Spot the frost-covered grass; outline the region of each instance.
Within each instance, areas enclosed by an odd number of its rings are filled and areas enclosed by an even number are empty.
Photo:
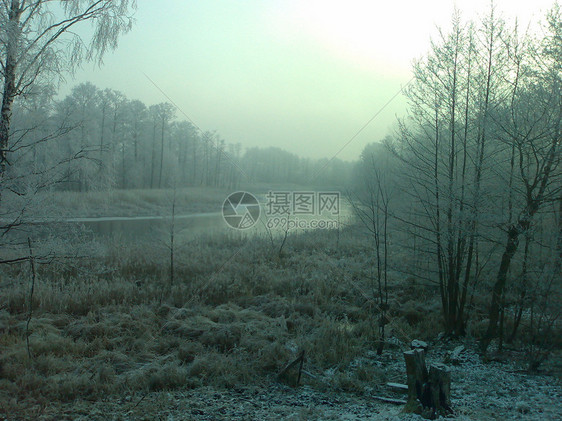
[[[175,195],[176,214],[186,214],[204,212],[219,212],[224,201],[233,190],[232,189],[196,186],[173,189],[169,188],[157,189],[113,189],[105,191],[90,191],[86,192],[64,191],[46,191],[31,195],[33,199],[33,206],[28,206],[30,214],[40,218],[55,215],[70,217],[131,216],[142,216],[169,215]],[[257,184],[249,184],[233,189],[248,191],[258,195],[265,194],[268,190],[275,189],[282,191],[302,190],[304,186],[288,185],[274,187]],[[14,197],[11,200],[21,208],[21,204],[25,199]]]
[[[225,199],[234,191],[244,190],[257,195],[264,195],[268,190],[289,191],[310,190],[311,186],[303,186],[288,184],[276,186],[252,183],[247,183],[235,188],[218,188],[200,186],[182,187],[175,190],[170,188],[154,189],[114,189],[99,191],[78,192],[74,191],[50,191],[32,192],[27,196],[18,196],[7,191],[5,201],[12,204],[16,212],[25,207],[28,218],[50,218],[54,215],[61,217],[123,217],[169,215],[175,195],[176,215],[206,212],[219,212]],[[330,190],[324,187],[319,190]]]
[[[39,265],[33,300],[33,315],[30,325],[30,359],[26,347],[26,324],[29,308],[29,268],[27,264],[6,269],[0,275],[0,412],[31,418],[33,413],[54,402],[71,402],[77,399],[97,400],[107,396],[121,396],[165,390],[185,390],[203,386],[224,387],[269,384],[284,366],[305,349],[307,358],[306,369],[316,376],[302,379],[316,388],[360,392],[389,380],[380,367],[357,364],[365,355],[375,349],[378,338],[378,308],[373,298],[376,293],[371,276],[371,250],[354,228],[347,228],[337,237],[336,232],[318,231],[290,236],[280,256],[278,252],[280,239],[256,238],[215,237],[194,239],[177,252],[174,283],[170,284],[168,254],[147,244],[114,244],[107,258]],[[436,291],[393,273],[390,280],[389,322],[387,329],[388,347],[405,347],[413,338],[433,340],[441,329],[438,298]]]
[[[48,204],[48,206],[41,206],[31,210],[37,217],[59,215],[74,217],[129,216],[166,215],[170,213],[174,196],[174,189],[113,189],[115,190],[81,192],[61,191],[41,192],[34,201]],[[219,212],[223,202],[230,192],[225,189],[202,187],[186,187],[175,190],[176,214],[204,212]]]

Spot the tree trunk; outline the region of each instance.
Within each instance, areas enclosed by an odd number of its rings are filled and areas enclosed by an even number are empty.
[[[193,141],[192,154],[192,184],[195,186],[197,183],[197,140],[195,137]]]
[[[508,231],[506,246],[501,261],[493,291],[489,317],[489,324],[485,335],[481,343],[481,352],[485,354],[491,341],[496,336],[500,309],[500,301],[504,290],[511,261],[518,247],[520,235],[529,229],[532,219],[539,209],[545,197],[545,192],[550,180],[552,170],[559,153],[558,148],[560,141],[559,132],[557,132],[553,140],[545,162],[543,170],[537,176],[534,183],[531,185],[527,184],[527,203],[517,222],[511,225]],[[535,196],[533,198],[533,189],[539,186]]]
[[[105,126],[106,111],[106,107],[107,106],[103,105],[102,110],[102,116],[100,132],[100,161],[101,165],[100,166],[100,170],[102,169],[103,161],[104,140]]]
[[[170,290],[174,283],[174,251],[175,253],[174,245],[175,223],[175,211],[176,193],[174,189],[174,196],[172,206],[172,216],[170,232]]]
[[[138,139],[139,135],[138,128],[139,122],[135,119],[134,125],[133,140],[134,150],[134,154],[135,164],[138,164]]]
[[[126,160],[125,147],[125,143],[123,142],[121,151],[122,169],[122,177],[121,184],[123,189],[127,188],[126,187]]]
[[[518,247],[519,239],[519,231],[516,227],[512,227],[508,232],[507,242],[502,257],[492,295],[492,301],[489,314],[489,324],[485,335],[481,344],[481,349],[483,353],[485,353],[491,341],[495,336],[500,310],[500,303],[504,288],[507,280],[507,276],[511,261]]]
[[[162,178],[163,164],[164,144],[165,123],[165,119],[162,119],[161,136],[161,149],[159,177],[158,187],[160,190],[161,186]]]
[[[155,161],[156,147],[156,121],[154,121],[153,124],[153,131],[152,148],[151,167],[150,182],[150,186],[151,190],[153,188],[154,178]]]
[[[525,299],[527,292],[527,265],[529,252],[530,236],[528,232],[525,239],[524,256],[523,261],[522,272],[520,276],[521,280],[521,288],[520,297],[518,301],[517,308],[514,318],[513,322],[513,326],[511,334],[508,338],[507,342],[512,343],[515,338],[522,316]]]
[[[3,75],[4,83],[1,109],[0,114],[0,186],[2,185],[7,165],[8,165],[7,155],[9,148],[10,125],[11,123],[13,102],[16,95],[16,76],[17,62],[16,51],[20,30],[19,23],[22,12],[19,0],[12,0],[8,15],[8,24],[7,22],[8,34],[4,70]]]

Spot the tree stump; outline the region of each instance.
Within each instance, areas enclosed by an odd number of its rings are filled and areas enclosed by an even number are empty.
[[[445,415],[452,412],[450,404],[450,384],[451,380],[449,368],[442,364],[431,364],[429,372],[426,367],[425,354],[424,349],[415,349],[411,351],[404,352],[407,373],[408,399],[404,411],[417,413],[429,419],[434,419],[439,415]]]
[[[429,381],[431,396],[431,406],[437,413],[446,414],[451,412],[450,393],[450,386],[451,380],[450,369],[443,364],[437,363],[430,366],[429,375]]]

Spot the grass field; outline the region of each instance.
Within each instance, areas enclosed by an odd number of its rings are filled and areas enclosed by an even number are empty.
[[[175,197],[176,207],[178,214],[205,212],[216,212],[220,210],[223,202],[230,192],[224,189],[217,189],[198,187],[188,187],[175,190],[171,189],[143,189],[96,191],[83,193],[77,192],[56,192],[42,193],[43,197],[35,200],[39,201],[48,202],[50,206],[42,207],[37,211],[43,213],[47,216],[57,215],[61,214],[72,217],[126,216],[144,216],[165,215],[169,214]],[[54,208],[60,211],[54,212]]]
[[[322,382],[308,376],[302,380],[316,388],[357,392],[392,379],[376,365],[362,363],[362,357],[376,349],[378,338],[378,311],[375,286],[372,280],[372,251],[357,227],[349,227],[339,232],[319,230],[290,236],[282,253],[278,253],[278,240],[256,237],[243,239],[225,236],[196,239],[177,252],[174,283],[170,284],[168,255],[145,244],[114,244],[107,258],[83,260],[79,262],[57,261],[38,265],[30,317],[30,268],[28,263],[2,268],[0,289],[0,413],[31,419],[32,415],[52,404],[166,390],[183,390],[205,386],[220,388],[271,383],[284,366],[305,349],[307,371],[322,377]],[[389,286],[389,322],[387,326],[387,347],[406,346],[413,339],[432,340],[441,331],[438,292],[391,271]]]
[[[155,390],[203,386],[230,386],[269,380],[302,349],[306,350],[310,364],[320,370],[336,367],[342,374],[355,357],[374,347],[378,333],[374,322],[377,312],[372,297],[372,285],[368,279],[369,251],[360,245],[352,232],[342,231],[337,248],[335,232],[316,232],[292,236],[280,257],[268,238],[236,239],[227,237],[198,240],[186,246],[178,258],[174,284],[170,286],[166,256],[150,254],[142,244],[135,247],[114,247],[108,259],[83,262],[79,266],[54,263],[40,266],[33,296],[33,313],[29,328],[30,356],[26,347],[26,322],[29,312],[29,271],[26,264],[2,274],[0,322],[2,355],[1,363],[0,396],[2,402],[30,403],[100,396],[134,390]],[[395,284],[393,296],[404,304],[396,312],[396,333],[409,338],[434,336],[439,329],[435,299],[404,288]],[[424,320],[417,312],[429,307],[436,310],[436,317]],[[364,373],[357,379],[342,378],[344,384],[365,381],[374,374]]]
[[[70,191],[57,191],[43,192],[31,196],[29,204],[25,203],[28,197],[6,196],[6,203],[12,203],[15,209],[25,208],[29,214],[29,218],[76,217],[98,217],[107,216],[112,217],[169,215],[175,198],[176,214],[184,214],[220,211],[224,201],[230,193],[241,190],[250,192],[257,195],[264,195],[268,190],[283,191],[311,191],[311,186],[247,184],[234,189],[203,187],[186,187],[175,189],[117,189],[105,191],[74,192]],[[330,190],[323,187],[321,191]]]

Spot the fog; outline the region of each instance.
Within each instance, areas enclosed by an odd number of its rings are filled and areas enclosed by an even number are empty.
[[[167,101],[160,89],[177,104],[180,110],[204,130],[217,130],[228,142],[241,143],[244,147],[276,146],[303,157],[330,158],[411,79],[411,62],[423,55],[438,32],[437,27],[447,27],[455,3],[445,0],[426,3],[408,1],[378,2],[355,0],[350,2],[292,1],[275,2],[237,1],[208,2],[173,0],[163,4],[140,0],[134,29],[120,39],[118,50],[105,56],[103,67],[85,65],[61,92],[67,92],[77,83],[89,81],[102,88],[110,88],[121,91],[131,99],[139,99],[148,104]],[[380,140],[396,126],[396,115],[404,115],[406,100],[399,95],[377,117],[362,134],[338,155],[343,160],[356,160],[366,143]],[[551,4],[548,0],[510,2],[496,1],[497,8],[509,19],[517,17],[523,29],[534,18],[541,17]],[[489,1],[456,2],[467,20],[483,12],[488,8]],[[158,90],[144,75],[156,82]]]
[[[550,0],[522,2],[476,0],[471,2],[280,1],[12,0],[0,4],[0,420],[92,419],[154,420],[404,420],[441,419],[476,420],[558,420],[562,411],[562,86],[562,3]]]

